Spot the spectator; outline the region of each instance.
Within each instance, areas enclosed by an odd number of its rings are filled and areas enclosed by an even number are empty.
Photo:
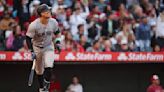
[[[6,49],[5,46],[5,36],[4,38],[3,33],[4,32],[0,31],[0,36],[1,34],[0,39],[0,51],[4,51]]]
[[[71,31],[72,35],[77,35],[77,30],[78,32],[77,27],[79,24],[84,24],[85,32],[85,34],[87,34],[86,19],[89,14],[89,9],[87,5],[85,5],[85,9],[83,12],[81,4],[78,2],[75,4],[75,10],[71,16],[70,15],[70,20],[69,21],[71,25]]]
[[[139,0],[127,0],[127,6],[128,8],[136,4],[139,4]]]
[[[5,31],[10,29],[9,24],[16,21],[14,21],[14,20],[10,15],[8,11],[6,11],[5,10],[4,15],[1,21],[0,22],[0,31]]]
[[[17,15],[19,19],[19,23],[22,29],[23,28],[25,27],[23,26],[25,22],[27,22],[29,20],[30,16],[29,6],[30,2],[27,0],[18,0],[20,1],[14,0],[16,4],[15,6],[16,6]]]
[[[61,86],[60,82],[57,77],[56,75],[52,74],[50,83],[50,87],[49,92],[61,92]]]
[[[23,47],[23,43],[25,38],[23,37],[21,33],[21,29],[19,25],[16,26],[16,31],[14,36],[13,45],[13,49],[14,51],[18,51],[19,49]]]
[[[121,31],[116,34],[116,38],[119,39],[124,39],[128,41],[131,35],[131,39],[133,40],[134,38],[134,34],[131,27],[131,24],[125,21],[123,24],[122,29]]]
[[[149,24],[148,25],[148,21],[147,16],[143,16],[141,19],[142,21],[139,26],[137,30],[136,31],[136,39],[138,40],[139,44],[140,51],[151,51],[150,47],[151,41],[151,28]]]
[[[90,52],[101,52],[102,50],[100,48],[100,42],[97,40],[96,39],[93,43],[92,47],[90,47],[85,51]]]
[[[62,22],[66,21],[66,6],[62,5],[58,6],[58,8],[56,12],[56,18],[57,18],[59,22],[64,23]]]
[[[23,47],[22,47],[17,51],[22,52],[28,52],[28,47],[25,39],[23,42]]]
[[[101,12],[98,6],[94,5],[92,5],[90,10],[92,11],[90,12],[89,16],[100,15],[101,13]]]
[[[92,45],[88,42],[87,41],[87,37],[83,35],[81,35],[80,38],[80,42],[79,42],[82,47],[83,45],[84,50],[86,51],[87,48],[91,46]]]
[[[162,7],[161,10],[161,12],[158,18],[157,19],[157,30],[156,31],[157,43],[160,47],[162,50],[163,52],[164,50],[164,29],[163,31],[164,23],[164,7]]]
[[[5,9],[4,5],[3,0],[1,0],[0,3],[0,19],[3,15],[3,11],[4,13]]]
[[[84,35],[84,26],[85,25],[81,24],[79,25],[78,26],[78,34],[74,36],[74,40],[76,41],[80,41],[80,36]]]
[[[16,23],[10,23],[9,26],[10,26],[10,30],[7,30],[6,33],[6,50],[13,50],[13,42],[15,38],[14,36],[16,32],[16,28],[18,24]]]
[[[64,45],[62,46],[66,46],[64,48],[65,51],[73,51],[73,46],[74,42],[72,36],[70,32],[66,32],[65,35]]]
[[[133,13],[133,16],[137,23],[138,22],[139,22],[141,17],[144,15],[143,10],[141,7],[142,6],[136,5],[134,5],[132,15]]]
[[[52,6],[50,1],[52,0],[40,0],[41,2],[41,4],[47,4],[48,6]]]
[[[107,5],[108,2],[105,2],[108,0],[98,0],[99,1],[95,2],[95,5],[98,6],[100,11],[103,12],[103,10]]]
[[[110,3],[112,7],[113,10],[118,10],[118,6],[121,4],[122,4],[126,5],[126,1],[128,0],[111,0],[111,3]]]
[[[81,84],[79,82],[79,78],[76,76],[74,76],[72,80],[72,84],[70,84],[66,91],[67,92],[83,92],[83,88]]]
[[[100,24],[99,23],[99,16],[98,15],[94,15],[91,19],[89,24],[88,31],[88,37],[90,41],[90,42],[94,42],[93,41],[98,39],[100,35],[100,32],[102,28]]]
[[[115,19],[116,19],[116,17],[112,12],[108,12],[107,17],[107,19],[103,22],[102,23],[102,27],[101,36],[109,37],[110,36],[111,37],[116,29],[117,29],[118,25],[118,21],[117,23]]]
[[[83,52],[84,50],[84,49],[80,44],[73,40],[73,38],[70,32],[68,32],[65,34],[64,47],[65,45],[64,50],[65,51],[74,51],[77,52],[75,51]]]
[[[160,46],[156,44],[154,44],[153,49],[154,52],[160,52],[161,50]]]
[[[117,17],[120,17],[118,18],[123,19],[129,17],[129,14],[126,8],[125,9],[125,5],[122,3],[121,3],[118,8],[118,11],[116,13]]]
[[[161,85],[160,86],[160,81],[158,75],[153,75],[151,79],[151,85],[147,88],[147,92],[164,92],[164,91]]]
[[[36,9],[40,4],[41,3],[40,0],[33,0],[31,3],[29,9],[30,7],[30,14],[31,16],[35,14],[36,10]]]
[[[57,12],[60,7],[67,8],[69,7],[65,4],[65,1],[64,3],[65,0],[57,0],[57,1],[53,3],[52,8],[52,12],[53,14],[57,14]]]
[[[103,46],[103,51],[106,52],[112,52],[113,50],[112,49],[112,45],[109,39],[108,39],[104,41]]]
[[[103,13],[108,14],[109,15],[112,11],[112,9],[110,5],[108,5],[104,7],[104,9]]]
[[[130,51],[128,45],[128,41],[126,39],[122,39],[120,43],[120,45],[119,43],[117,47],[116,45],[116,50],[114,51],[121,52],[126,52]]]

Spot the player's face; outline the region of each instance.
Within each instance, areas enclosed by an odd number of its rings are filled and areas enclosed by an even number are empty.
[[[51,12],[50,11],[46,11],[42,13],[42,17],[43,17],[47,19],[51,17]]]

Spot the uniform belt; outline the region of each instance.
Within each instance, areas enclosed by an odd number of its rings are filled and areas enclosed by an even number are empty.
[[[39,46],[35,46],[39,48],[43,48],[45,47]]]
[[[48,44],[44,46],[37,46],[35,47],[42,48],[46,47],[50,45],[52,45],[50,44],[52,43]]]

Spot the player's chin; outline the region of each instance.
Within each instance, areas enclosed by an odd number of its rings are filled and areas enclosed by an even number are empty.
[[[52,18],[50,17],[44,17],[47,19]]]

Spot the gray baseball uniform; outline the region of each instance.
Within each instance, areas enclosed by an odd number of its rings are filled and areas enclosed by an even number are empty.
[[[49,24],[45,25],[40,22],[40,18],[37,19],[30,24],[28,29],[26,35],[32,38],[33,48],[36,55],[36,63],[35,70],[37,74],[43,74],[45,66],[46,67],[53,67],[54,59],[54,46],[52,40],[52,39],[54,32],[58,30],[58,24],[56,20],[52,18],[51,17],[48,21],[48,23]]]

